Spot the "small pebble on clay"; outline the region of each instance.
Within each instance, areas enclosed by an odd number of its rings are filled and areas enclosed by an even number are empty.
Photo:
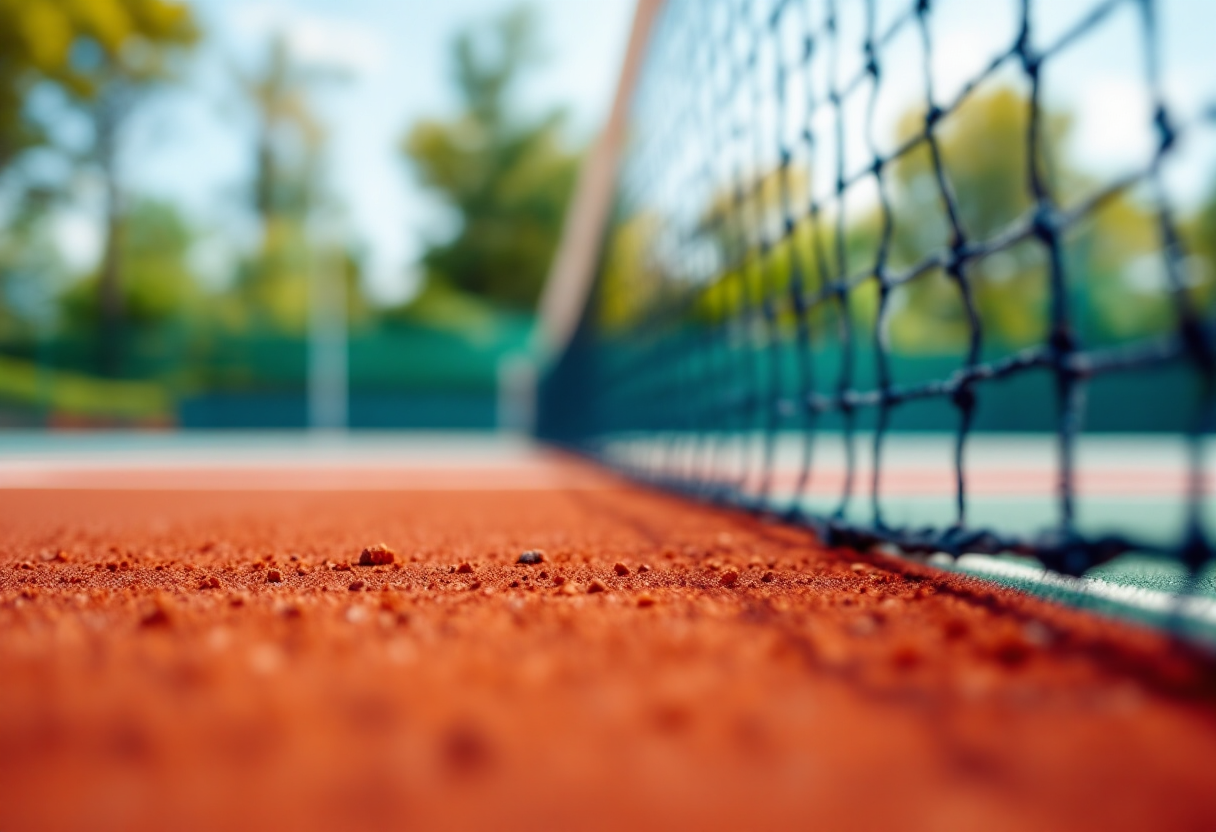
[[[354,592],[362,590],[366,585],[365,581],[361,579],[357,579],[348,584],[348,590]]]
[[[725,587],[729,587],[735,585],[739,578],[739,572],[733,568],[730,568],[723,572],[720,578],[720,584]]]
[[[265,579],[267,583],[281,583],[283,579],[282,572],[276,568],[272,568],[267,571]]]
[[[637,573],[642,574],[646,573],[651,571],[651,567],[646,564],[642,564],[637,567]]]
[[[358,562],[360,566],[369,566],[388,565],[394,563],[395,559],[395,552],[383,543],[378,543],[363,549]]]
[[[469,574],[473,572],[473,568],[471,564],[467,562],[462,562],[456,569],[456,573],[461,574]]]
[[[643,593],[637,597],[637,607],[646,608],[654,606],[656,602],[655,598],[649,594]]]
[[[771,571],[765,571],[761,577],[761,581],[768,583],[774,579],[774,573]]]
[[[589,594],[603,592],[608,588],[604,582],[597,578],[592,580],[587,587],[587,593]]]
[[[220,580],[215,576],[209,576],[202,579],[199,585],[199,589],[214,589],[220,587]]]
[[[624,576],[629,574],[629,568],[624,564],[620,562],[616,562],[613,567],[614,570],[618,576]]]
[[[529,565],[536,565],[544,562],[544,555],[542,551],[538,550],[529,550],[522,553],[518,558],[517,563]]]

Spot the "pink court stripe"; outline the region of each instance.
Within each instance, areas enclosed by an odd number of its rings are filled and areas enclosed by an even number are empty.
[[[490,466],[392,465],[369,467],[335,465],[293,464],[178,466],[101,464],[75,466],[61,462],[46,463],[28,462],[0,464],[0,488],[226,490],[530,490],[606,488],[619,484],[619,480],[604,471],[571,459],[511,460]],[[1075,480],[1079,494],[1090,496],[1129,497],[1174,497],[1186,494],[1188,483],[1185,472],[1154,469],[1110,469],[1079,471]],[[1056,475],[1051,469],[974,469],[967,473],[968,494],[975,496],[1002,497],[1049,497],[1056,492]],[[940,469],[890,467],[882,473],[881,491],[884,496],[950,496],[956,486],[951,472]],[[839,468],[814,471],[805,493],[809,496],[838,494],[845,486],[845,472]],[[779,491],[791,491],[798,483],[798,471],[777,470],[770,486]],[[858,470],[854,483],[854,493],[869,492],[871,471]],[[753,476],[747,480],[749,490],[759,489],[760,480]]]
[[[1082,495],[1119,497],[1154,496],[1182,496],[1188,491],[1188,477],[1182,472],[1128,469],[1077,472],[1075,482],[1077,491]],[[1056,492],[1058,481],[1052,470],[993,470],[968,470],[966,477],[967,493],[976,496],[1001,496],[1008,497],[1051,496]],[[889,496],[928,496],[953,495],[956,486],[953,474],[939,469],[909,469],[889,468],[883,471],[880,482],[881,494]],[[805,490],[809,496],[839,493],[845,486],[846,476],[842,469],[814,471]],[[772,479],[771,487],[783,491],[793,490],[798,485],[799,475],[794,471],[777,471]],[[854,480],[854,493],[868,492],[871,486],[872,471],[858,470]],[[761,483],[758,476],[747,479],[749,489],[758,489]]]

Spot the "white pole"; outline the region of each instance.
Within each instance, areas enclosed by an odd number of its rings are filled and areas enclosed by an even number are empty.
[[[537,383],[536,365],[528,355],[505,355],[498,363],[497,370],[498,393],[497,400],[497,426],[500,431],[529,435],[535,431]]]

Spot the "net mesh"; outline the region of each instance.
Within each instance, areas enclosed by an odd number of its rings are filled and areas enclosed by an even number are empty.
[[[1153,0],[1096,2],[1054,32],[1037,32],[1031,0],[1011,1],[1005,43],[944,95],[940,59],[967,45],[940,38],[934,2],[669,0],[660,11],[633,100],[611,227],[604,241],[595,286],[580,325],[544,387],[541,429],[551,437],[658,485],[811,525],[828,542],[863,547],[886,543],[914,552],[1019,552],[1074,575],[1131,549],[1166,554],[1197,568],[1213,556],[1203,519],[1203,440],[1212,418],[1214,369],[1208,280],[1199,268],[1164,167],[1188,133],[1210,126],[1213,111],[1176,115],[1163,92],[1157,13]],[[1185,529],[1178,540],[1152,543],[1119,533],[1087,535],[1075,524],[1075,439],[1086,416],[1086,390],[1102,379],[1146,371],[1183,379],[1166,404],[1190,436]],[[1055,520],[1050,527],[1005,531],[968,523],[967,450],[984,398],[997,387],[1030,375],[1042,382],[1028,395],[1056,437]],[[1148,140],[1138,163],[1102,180],[1067,169],[1060,135],[1065,121],[1045,90],[1051,67],[1109,28],[1133,33],[1119,59],[1134,66]],[[900,526],[884,520],[883,455],[890,429],[902,411],[936,401],[953,435],[953,522]],[[1110,216],[1134,211],[1152,241],[1140,255],[1159,275],[1140,317],[1158,316],[1156,325],[1086,336],[1084,319],[1100,294],[1095,252],[1121,233]],[[950,365],[927,377],[901,372],[899,335],[919,321],[957,347]],[[816,444],[829,435],[843,446],[842,480],[818,486]],[[810,508],[807,493],[830,486],[836,492],[831,509]],[[777,461],[797,445],[793,477],[782,480]],[[1034,325],[1011,338],[1010,309]],[[857,447],[864,439],[871,462],[863,478]]]

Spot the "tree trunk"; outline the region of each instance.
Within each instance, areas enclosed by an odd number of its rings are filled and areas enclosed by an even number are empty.
[[[255,170],[255,209],[261,221],[264,239],[267,234],[271,219],[275,211],[276,178],[277,170],[270,125],[261,126],[258,137]]]

